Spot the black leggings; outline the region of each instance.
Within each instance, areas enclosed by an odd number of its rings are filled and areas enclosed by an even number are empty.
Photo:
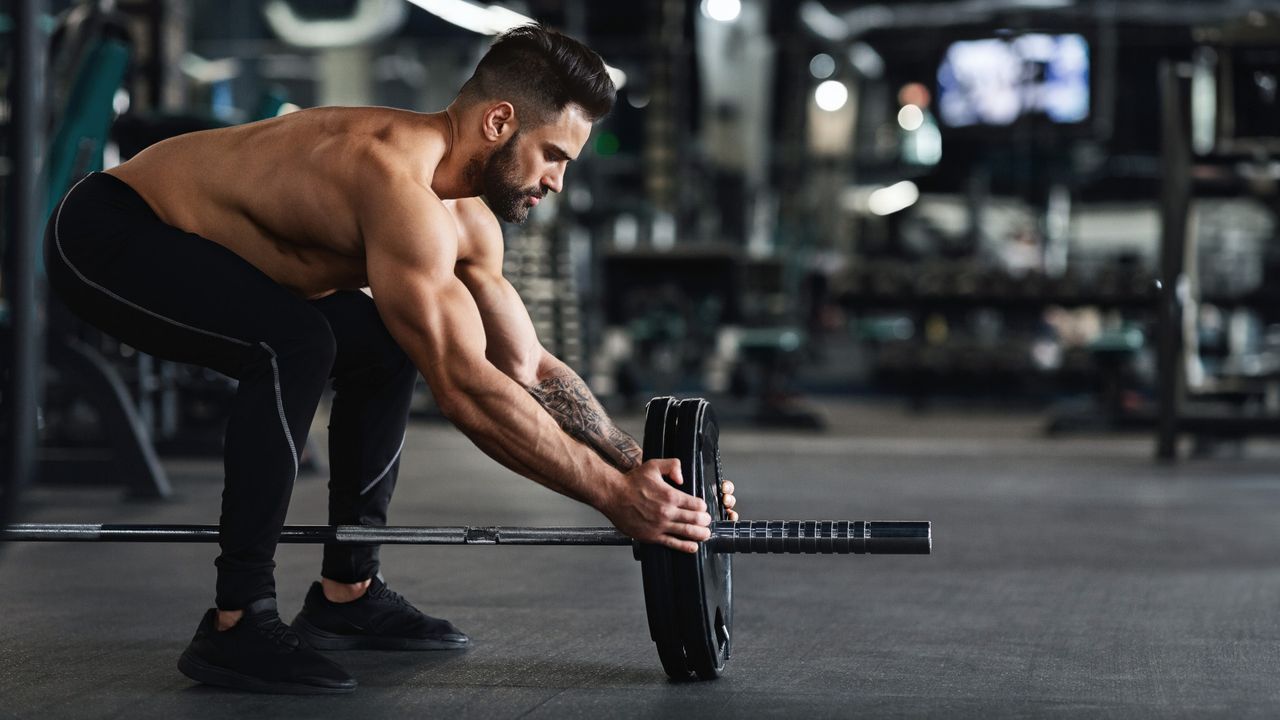
[[[216,605],[223,610],[240,609],[253,600],[275,595],[273,558],[310,425],[326,383],[332,378],[334,393],[330,423],[329,524],[386,525],[388,507],[396,481],[416,369],[385,328],[370,297],[359,291],[342,291],[311,302],[292,293],[233,252],[209,240],[165,224],[130,186],[109,174],[95,172],[74,185],[55,210],[45,231],[44,252],[50,285],[60,299],[84,320],[135,348],[160,358],[207,367],[239,380],[226,430]],[[370,578],[379,571],[377,546],[325,546],[322,576],[348,584]]]

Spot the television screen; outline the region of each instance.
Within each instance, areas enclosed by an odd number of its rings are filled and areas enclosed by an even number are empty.
[[[958,41],[950,45],[938,70],[938,108],[942,122],[949,127],[985,126],[1007,126],[1024,117],[1033,116],[1045,117],[1056,123],[1078,123],[1088,118],[1090,103],[1089,73],[1089,46],[1083,36],[1076,34],[1045,34],[1031,33],[1005,39],[998,38]]]

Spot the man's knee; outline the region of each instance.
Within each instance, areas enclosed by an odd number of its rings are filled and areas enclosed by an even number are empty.
[[[287,365],[293,372],[310,370],[325,378],[333,366],[337,353],[337,342],[331,327],[322,315],[313,312],[302,314],[292,320],[281,332],[263,340],[260,344],[267,350],[277,364]]]
[[[407,353],[386,328],[370,301],[367,323],[359,337],[350,338],[351,342],[358,343],[360,347],[355,353],[361,360],[355,364],[362,370],[372,371],[387,382],[402,383],[410,383],[417,378],[417,369]]]
[[[378,344],[371,350],[368,364],[347,378],[358,383],[387,388],[396,388],[396,395],[407,395],[412,392],[418,376],[417,368],[404,350],[388,336],[387,342]],[[342,384],[343,378],[335,378],[335,389]]]
[[[387,349],[383,362],[386,367],[392,372],[399,382],[412,384],[416,381],[418,373],[417,368],[403,348],[393,342],[391,348]]]

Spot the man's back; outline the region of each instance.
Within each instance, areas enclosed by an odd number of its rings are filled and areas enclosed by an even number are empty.
[[[319,108],[246,125],[179,136],[153,146],[109,172],[132,186],[166,223],[209,239],[231,250],[304,298],[336,289],[364,287],[364,247],[356,198],[394,177],[401,183],[419,182],[425,190],[446,144],[442,133],[416,113],[383,108]]]

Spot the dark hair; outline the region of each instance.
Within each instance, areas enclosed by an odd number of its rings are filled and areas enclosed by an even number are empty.
[[[598,54],[576,40],[538,24],[526,24],[499,35],[458,95],[467,102],[490,100],[506,100],[535,125],[549,121],[571,103],[580,106],[593,122],[607,114],[613,106],[616,90],[605,64]]]

